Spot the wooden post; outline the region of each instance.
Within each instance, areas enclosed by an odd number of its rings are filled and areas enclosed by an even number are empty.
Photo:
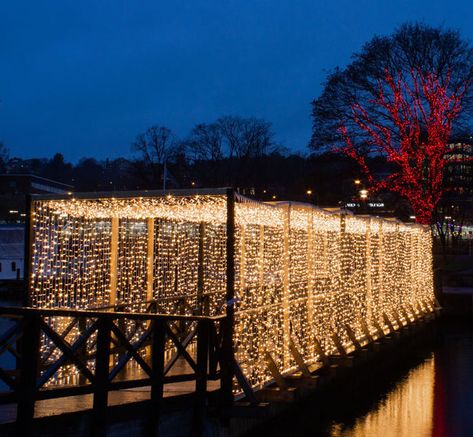
[[[118,248],[119,226],[119,221],[118,217],[112,217],[111,222],[111,236],[110,259],[110,286],[109,305],[116,305],[117,295],[117,277],[118,255]]]
[[[109,323],[113,323],[104,316],[100,316],[98,320],[97,335],[97,349],[96,356],[93,400],[93,436],[106,437],[107,419],[108,393],[109,377],[110,355],[111,332]]]
[[[312,356],[315,352],[313,339],[314,337],[314,327],[313,314],[314,310],[313,305],[315,281],[315,267],[314,246],[314,241],[313,229],[314,225],[313,220],[313,215],[311,212],[309,215],[307,235],[307,268],[308,272],[307,285],[307,318],[309,329],[308,336],[309,334],[309,352]]]
[[[288,204],[284,217],[284,238],[283,267],[283,294],[282,299],[283,321],[283,368],[288,368],[290,361],[289,347],[290,337],[290,312],[289,305],[290,283],[289,271],[290,257],[290,231],[291,227],[290,223],[291,205]]]
[[[381,222],[379,226],[378,243],[378,305],[381,303],[383,306],[385,304],[384,283],[384,251],[383,228],[383,222]],[[371,322],[378,332],[379,331],[374,322],[374,321]],[[379,321],[380,320],[376,319],[377,323],[379,327]],[[384,336],[384,330],[383,333]]]
[[[209,306],[208,301],[204,295],[204,261],[204,250],[205,228],[205,223],[201,222],[199,226],[199,234],[198,257],[198,267],[197,290],[197,301],[199,310],[199,314],[208,315]]]
[[[147,221],[147,289],[146,300],[149,301],[153,300],[154,296],[153,289],[154,291],[154,218],[148,218]]]
[[[339,292],[341,295],[340,297],[345,303],[347,298],[350,299],[350,303],[344,305],[349,305],[351,310],[353,310],[353,306],[351,302],[351,298],[347,284],[347,262],[345,252],[345,246],[347,245],[346,236],[346,213],[342,212],[340,215],[340,242],[339,246],[340,254],[339,260],[340,264],[340,273],[339,271],[340,279]],[[332,324],[334,335],[332,335],[332,340],[340,354],[343,355],[341,351],[344,347],[335,329],[336,326],[343,326],[346,322],[346,320],[333,320]]]
[[[23,303],[24,306],[31,306],[31,300],[30,289],[32,289],[30,279],[31,281],[31,271],[33,258],[32,257],[32,243],[34,240],[34,220],[32,216],[33,212],[31,195],[27,194],[25,197],[25,225],[24,254],[23,277],[24,288]]]
[[[234,266],[235,244],[235,193],[233,189],[229,188],[226,193],[227,201],[226,246],[226,318],[224,322],[224,329],[222,341],[221,360],[221,389],[222,407],[230,407],[233,403],[233,396],[232,389],[234,372],[233,367],[234,358],[233,341],[234,319],[234,289],[235,275]]]
[[[372,289],[372,278],[371,271],[372,267],[371,258],[371,218],[367,216],[366,246],[366,287],[367,319],[369,324],[371,325],[371,321],[373,317],[373,313],[372,302],[373,298]]]
[[[155,436],[159,436],[159,422],[161,411],[161,404],[163,396],[164,376],[165,352],[165,343],[166,337],[165,324],[165,320],[160,318],[156,318],[151,321],[152,325],[151,354],[151,364],[152,374],[151,383],[150,422],[151,431],[148,435]]]
[[[20,381],[18,394],[17,413],[16,423],[18,430],[18,435],[24,436],[31,435],[31,431],[34,414],[35,399],[37,390],[36,385],[40,343],[40,320],[37,314],[24,316],[23,322],[23,326],[20,361]]]
[[[260,293],[263,293],[264,285],[264,246],[265,234],[264,225],[260,225],[259,240],[259,249],[258,256],[259,254],[258,276],[258,285]]]
[[[197,360],[196,383],[196,394],[193,429],[193,435],[202,435],[206,410],[207,394],[207,380],[208,376],[207,372],[208,368],[209,342],[209,320],[199,320],[197,330]]]

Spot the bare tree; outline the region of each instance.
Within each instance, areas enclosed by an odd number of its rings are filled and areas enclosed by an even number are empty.
[[[132,149],[140,153],[141,157],[141,162],[135,163],[136,169],[147,184],[151,184],[156,187],[161,183],[161,179],[166,177],[165,172],[166,163],[174,158],[179,152],[181,148],[181,144],[177,140],[175,134],[167,127],[155,125],[149,128],[143,133],[138,135],[132,145]]]
[[[230,158],[250,158],[259,157],[269,153],[276,148],[271,123],[264,120],[251,117],[246,118],[235,116],[225,116],[217,119],[217,124],[226,144]]]
[[[171,158],[176,151],[177,145],[177,139],[173,132],[167,127],[155,125],[149,128],[143,133],[138,135],[133,144],[133,149],[141,153],[142,159],[146,162],[153,165],[156,164],[163,165],[167,160]]]
[[[192,131],[190,137],[186,142],[187,148],[195,159],[214,161],[222,159],[223,155],[222,149],[223,137],[220,127],[217,123],[205,124],[207,123],[202,123],[195,126]]]
[[[7,170],[7,166],[9,159],[9,151],[2,141],[0,141],[0,171],[4,172]]]

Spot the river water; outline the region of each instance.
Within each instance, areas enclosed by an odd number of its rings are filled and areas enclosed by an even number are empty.
[[[473,437],[473,323],[469,321],[450,321],[441,323],[432,343],[413,351],[410,355],[394,365],[380,369],[369,375],[354,388],[342,390],[329,401],[308,400],[300,404],[283,417],[274,420],[269,426],[265,426],[265,435],[272,436],[372,437]],[[253,435],[261,435],[262,429],[258,429]]]

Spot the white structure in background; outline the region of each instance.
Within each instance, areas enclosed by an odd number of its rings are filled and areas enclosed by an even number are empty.
[[[25,231],[24,226],[12,225],[0,226],[0,280],[23,279],[24,259],[24,243]]]

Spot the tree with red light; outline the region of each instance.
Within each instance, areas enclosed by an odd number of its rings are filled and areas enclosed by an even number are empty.
[[[370,103],[376,105],[378,115],[384,113],[393,123],[383,123],[373,116],[358,102],[352,103],[352,118],[361,131],[367,135],[361,147],[357,147],[350,137],[346,126],[342,124],[339,130],[345,143],[341,150],[357,161],[374,191],[385,189],[398,193],[408,200],[418,223],[431,224],[433,212],[442,194],[443,176],[446,162],[445,155],[452,130],[452,123],[459,115],[463,98],[469,86],[468,81],[449,92],[450,73],[448,73],[443,83],[435,74],[412,70],[408,79],[400,73],[395,78],[386,70],[384,80],[379,81],[377,97]],[[375,179],[368,166],[366,156],[383,153],[394,170],[389,176],[381,180]]]
[[[337,69],[329,75],[322,94],[313,104],[314,127],[310,147],[316,152],[335,147],[356,160],[370,185],[371,191],[390,190],[407,199],[419,223],[431,223],[433,211],[441,196],[447,144],[453,129],[457,131],[470,120],[473,107],[473,95],[469,86],[473,77],[473,50],[468,43],[461,39],[458,32],[434,28],[421,24],[408,24],[402,26],[389,36],[383,37],[376,36],[363,47],[360,53],[353,55],[353,62],[344,69]],[[374,175],[369,165],[373,156],[382,156],[386,159],[388,170],[385,175]]]

